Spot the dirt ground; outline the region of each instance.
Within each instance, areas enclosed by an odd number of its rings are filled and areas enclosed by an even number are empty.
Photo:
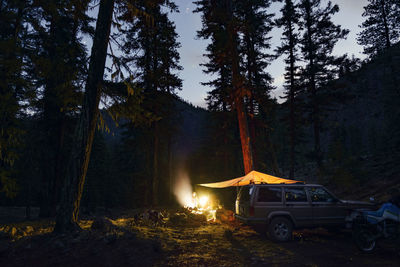
[[[93,220],[81,220],[82,231],[68,236],[56,236],[51,233],[54,223],[50,220],[0,223],[0,266],[400,266],[400,250],[395,244],[383,243],[371,254],[365,254],[358,251],[352,241],[350,232],[342,231],[334,234],[322,229],[295,231],[292,241],[285,243],[274,243],[261,233],[256,232],[252,228],[233,222],[221,222],[209,223],[192,217],[168,222],[163,224],[139,221],[131,214],[115,216],[111,219],[100,218],[100,227],[94,227]]]

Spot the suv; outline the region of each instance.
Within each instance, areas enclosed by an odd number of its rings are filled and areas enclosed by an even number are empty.
[[[346,224],[346,217],[350,215],[352,210],[362,208],[371,209],[375,206],[368,202],[340,200],[321,185],[313,184],[255,184],[242,187],[235,204],[235,217],[239,220],[248,224],[266,226],[269,234],[272,239],[276,241],[287,241],[291,239],[293,228],[305,228],[322,227],[331,228],[344,227]]]

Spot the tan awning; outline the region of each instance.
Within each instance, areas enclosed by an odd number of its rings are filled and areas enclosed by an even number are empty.
[[[261,183],[270,184],[285,184],[302,183],[302,181],[291,180],[277,177],[255,171],[251,171],[251,172],[244,176],[229,180],[214,183],[198,184],[201,186],[213,188],[224,188],[232,186],[243,186],[251,184],[263,184]]]

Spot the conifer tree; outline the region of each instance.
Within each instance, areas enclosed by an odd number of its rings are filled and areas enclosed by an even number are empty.
[[[278,19],[276,21],[277,26],[283,28],[283,34],[281,38],[282,42],[280,46],[277,49],[277,55],[286,55],[285,62],[286,66],[285,68],[286,74],[285,72],[286,103],[289,108],[289,130],[290,150],[289,154],[290,164],[290,171],[289,178],[294,179],[295,153],[296,139],[298,138],[299,118],[301,115],[299,112],[299,100],[296,96],[300,90],[299,77],[298,73],[299,67],[298,67],[300,58],[298,53],[299,31],[298,33],[299,16],[296,5],[294,4],[292,0],[284,0],[284,5],[281,10],[282,16]]]
[[[246,78],[242,71],[243,54],[240,48],[241,44],[240,36],[244,32],[240,29],[244,26],[242,9],[245,5],[245,1],[233,1],[229,0],[221,1],[210,1],[204,0],[195,2],[198,7],[194,12],[201,12],[203,28],[198,32],[198,36],[205,39],[211,39],[212,43],[207,49],[209,61],[206,72],[213,73],[221,73],[220,79],[209,82],[215,87],[214,94],[208,98],[211,104],[220,104],[224,108],[230,106],[236,113],[238,121],[243,158],[244,170],[246,174],[254,169],[253,153],[247,118],[247,108],[244,101],[251,96],[251,90],[246,84]],[[247,11],[253,14],[257,9],[251,9],[251,4]],[[218,63],[218,67],[212,66],[214,63]],[[262,44],[253,43],[254,46]],[[225,79],[229,77],[229,82]],[[250,34],[246,35],[250,38]],[[229,76],[224,74],[229,73]]]
[[[76,113],[81,101],[81,87],[86,74],[86,53],[85,48],[78,35],[90,28],[88,25],[90,20],[85,13],[88,7],[89,1],[55,1],[50,4],[46,1],[37,1],[35,6],[37,19],[45,23],[39,23],[34,25],[35,32],[32,37],[36,43],[36,55],[34,59],[37,76],[36,86],[44,89],[37,106],[41,118],[39,126],[42,130],[42,147],[41,156],[43,165],[41,166],[42,176],[42,197],[40,213],[41,217],[54,216],[59,196],[59,189],[63,179],[65,157],[66,153],[66,143],[71,133],[69,122]]]
[[[219,125],[213,137],[216,139],[216,143],[221,144],[220,153],[222,154],[225,173],[229,173],[228,168],[232,154],[228,147],[234,142],[234,136],[232,133],[233,126],[236,123],[234,114],[234,108],[230,95],[232,91],[232,80],[231,61],[225,50],[228,45],[227,25],[226,13],[224,7],[216,1],[197,1],[197,8],[194,12],[202,13],[202,21],[203,27],[197,33],[197,37],[205,39],[210,39],[210,43],[206,46],[206,52],[203,56],[208,57],[208,62],[201,64],[204,68],[203,72],[206,74],[214,74],[215,78],[207,82],[202,82],[202,84],[212,88],[205,99],[209,110],[220,113],[214,116]]]
[[[225,174],[229,173],[231,163],[232,151],[230,148],[235,142],[234,134],[232,132],[236,123],[234,114],[233,113],[234,109],[229,95],[232,90],[232,78],[230,60],[224,50],[227,45],[227,35],[226,28],[227,22],[225,16],[225,12],[217,2],[207,1],[197,1],[197,8],[194,12],[202,13],[202,19],[203,27],[197,33],[197,37],[211,40],[206,49],[206,53],[202,55],[208,58],[208,61],[200,65],[204,67],[203,72],[206,74],[214,74],[215,78],[207,82],[200,83],[213,89],[207,93],[206,101],[208,110],[215,112],[214,119],[218,125],[215,129],[212,142],[220,145],[215,147],[216,154],[222,155],[223,169]]]
[[[237,11],[239,20],[241,21],[240,33],[244,35],[241,41],[239,50],[242,55],[242,66],[245,78],[245,84],[250,93],[246,100],[246,104],[249,117],[249,133],[251,138],[253,155],[254,167],[258,168],[259,163],[257,153],[256,136],[258,136],[257,130],[261,124],[259,115],[260,105],[267,105],[270,98],[269,94],[272,88],[272,78],[266,70],[271,61],[275,58],[267,53],[270,48],[270,40],[271,38],[269,34],[273,27],[273,23],[272,19],[273,15],[267,12],[271,4],[271,0],[243,0],[235,2],[238,6]]]
[[[363,29],[359,35],[357,40],[359,44],[364,46],[364,53],[370,56],[374,56],[385,48],[388,48],[400,40],[400,5],[398,0],[368,0],[368,5],[364,7],[363,17],[367,17],[360,27]]]
[[[231,58],[232,78],[232,89],[231,98],[237,114],[243,158],[244,168],[245,175],[254,170],[253,152],[250,137],[248,124],[247,113],[244,101],[245,96],[249,96],[249,89],[245,85],[244,77],[240,71],[239,39],[238,24],[237,18],[235,15],[236,7],[232,0],[226,0],[224,4],[226,11],[228,24],[227,25],[228,40],[227,55]]]
[[[175,73],[183,68],[179,64],[179,54],[177,50],[180,46],[177,40],[178,36],[175,29],[175,25],[168,19],[168,13],[162,11],[163,6],[167,8],[172,12],[178,12],[177,6],[172,1],[138,1],[135,5],[151,17],[151,22],[145,17],[132,18],[129,9],[125,9],[120,16],[121,20],[126,22],[128,26],[122,31],[124,33],[121,47],[124,52],[123,65],[128,66],[130,72],[135,72],[135,81],[138,87],[143,88],[144,97],[143,108],[152,114],[157,119],[149,118],[148,123],[151,123],[152,147],[152,165],[150,163],[147,171],[152,178],[147,188],[150,191],[145,194],[151,196],[151,203],[155,205],[158,204],[160,181],[160,177],[159,172],[161,163],[160,156],[162,152],[162,139],[166,138],[169,139],[172,126],[170,122],[173,114],[173,96],[177,90],[181,89],[182,83],[181,79]],[[164,135],[161,133],[169,133]]]
[[[27,21],[29,17],[29,7],[32,1],[18,1],[10,0],[0,2],[0,90],[0,192],[4,193],[9,197],[14,197],[17,192],[17,184],[15,178],[13,167],[14,163],[19,156],[17,150],[22,144],[22,139],[23,131],[19,120],[23,114],[22,111],[29,102],[28,96],[32,93],[32,87],[31,78],[28,73],[31,63],[27,55],[29,44]]]
[[[194,12],[202,13],[202,29],[197,32],[197,37],[205,39],[210,39],[211,41],[206,48],[206,54],[204,54],[208,59],[207,63],[201,64],[206,68],[202,71],[207,74],[216,74],[216,78],[208,82],[204,82],[201,84],[214,88],[208,95],[206,99],[208,105],[208,109],[214,111],[223,111],[225,112],[231,110],[231,102],[229,98],[229,94],[232,90],[231,81],[232,83],[231,62],[224,50],[227,45],[227,21],[225,11],[221,3],[206,0],[206,1],[196,1],[197,8]]]
[[[91,158],[89,163],[88,168],[85,186],[82,198],[82,202],[86,202],[86,206],[89,212],[95,212],[97,207],[97,206],[104,205],[106,201],[106,196],[110,195],[110,192],[107,192],[107,186],[109,186],[112,175],[110,172],[110,168],[112,165],[110,161],[108,148],[103,134],[100,130],[96,130],[95,133],[91,155]]]
[[[57,212],[56,223],[54,231],[60,233],[70,232],[79,228],[78,223],[79,210],[89,159],[99,112],[99,104],[101,95],[101,91],[109,38],[114,7],[114,0],[101,0],[99,10],[89,66],[81,114],[76,127],[65,179],[61,194],[61,200],[60,207]]]
[[[303,30],[303,34],[300,39],[300,44],[302,57],[306,64],[303,74],[304,85],[308,91],[308,112],[310,115],[310,120],[312,124],[314,137],[314,158],[320,167],[322,163],[322,154],[320,140],[320,134],[322,127],[323,100],[320,90],[323,86],[337,74],[335,58],[332,54],[333,49],[335,45],[340,39],[344,39],[348,35],[348,30],[341,29],[341,25],[335,25],[331,19],[333,15],[339,11],[338,5],[333,5],[330,0],[325,7],[321,7],[321,0],[301,0],[299,7],[299,11],[301,18],[300,25]]]
[[[66,168],[66,173],[61,192],[60,208],[57,210],[56,223],[54,231],[58,233],[64,233],[74,231],[79,228],[78,221],[80,204],[90,157],[95,130],[98,124],[99,114],[99,105],[102,94],[106,87],[107,83],[103,81],[112,21],[114,10],[114,6],[118,4],[116,10],[128,5],[132,11],[132,16],[143,15],[142,11],[138,9],[129,1],[100,0],[99,8],[88,70],[85,82],[85,90],[80,114],[75,129]],[[130,92],[133,90],[129,83],[123,83],[123,90]],[[118,93],[116,98],[121,99]]]
[[[151,21],[145,16],[132,18],[129,9],[124,10],[119,18],[128,25],[126,29],[122,29],[122,37],[121,48],[124,53],[123,64],[131,73],[135,72],[134,78],[138,85],[147,91],[165,91],[173,94],[181,88],[182,81],[174,72],[181,70],[182,68],[179,64],[180,57],[177,49],[181,46],[177,41],[178,36],[175,30],[175,25],[169,19],[167,14],[161,10],[164,3],[171,12],[177,12],[178,10],[175,4],[170,1],[153,1],[138,1],[136,4],[137,8],[142,9],[151,19]]]

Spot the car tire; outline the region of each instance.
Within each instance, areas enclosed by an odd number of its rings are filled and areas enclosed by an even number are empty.
[[[271,239],[277,242],[286,242],[292,239],[293,224],[290,220],[284,217],[277,217],[272,219],[268,226],[268,232]]]
[[[371,231],[364,229],[359,229],[354,231],[353,232],[353,238],[358,249],[365,253],[371,253],[375,250],[376,246],[376,241],[374,237],[374,235]]]

